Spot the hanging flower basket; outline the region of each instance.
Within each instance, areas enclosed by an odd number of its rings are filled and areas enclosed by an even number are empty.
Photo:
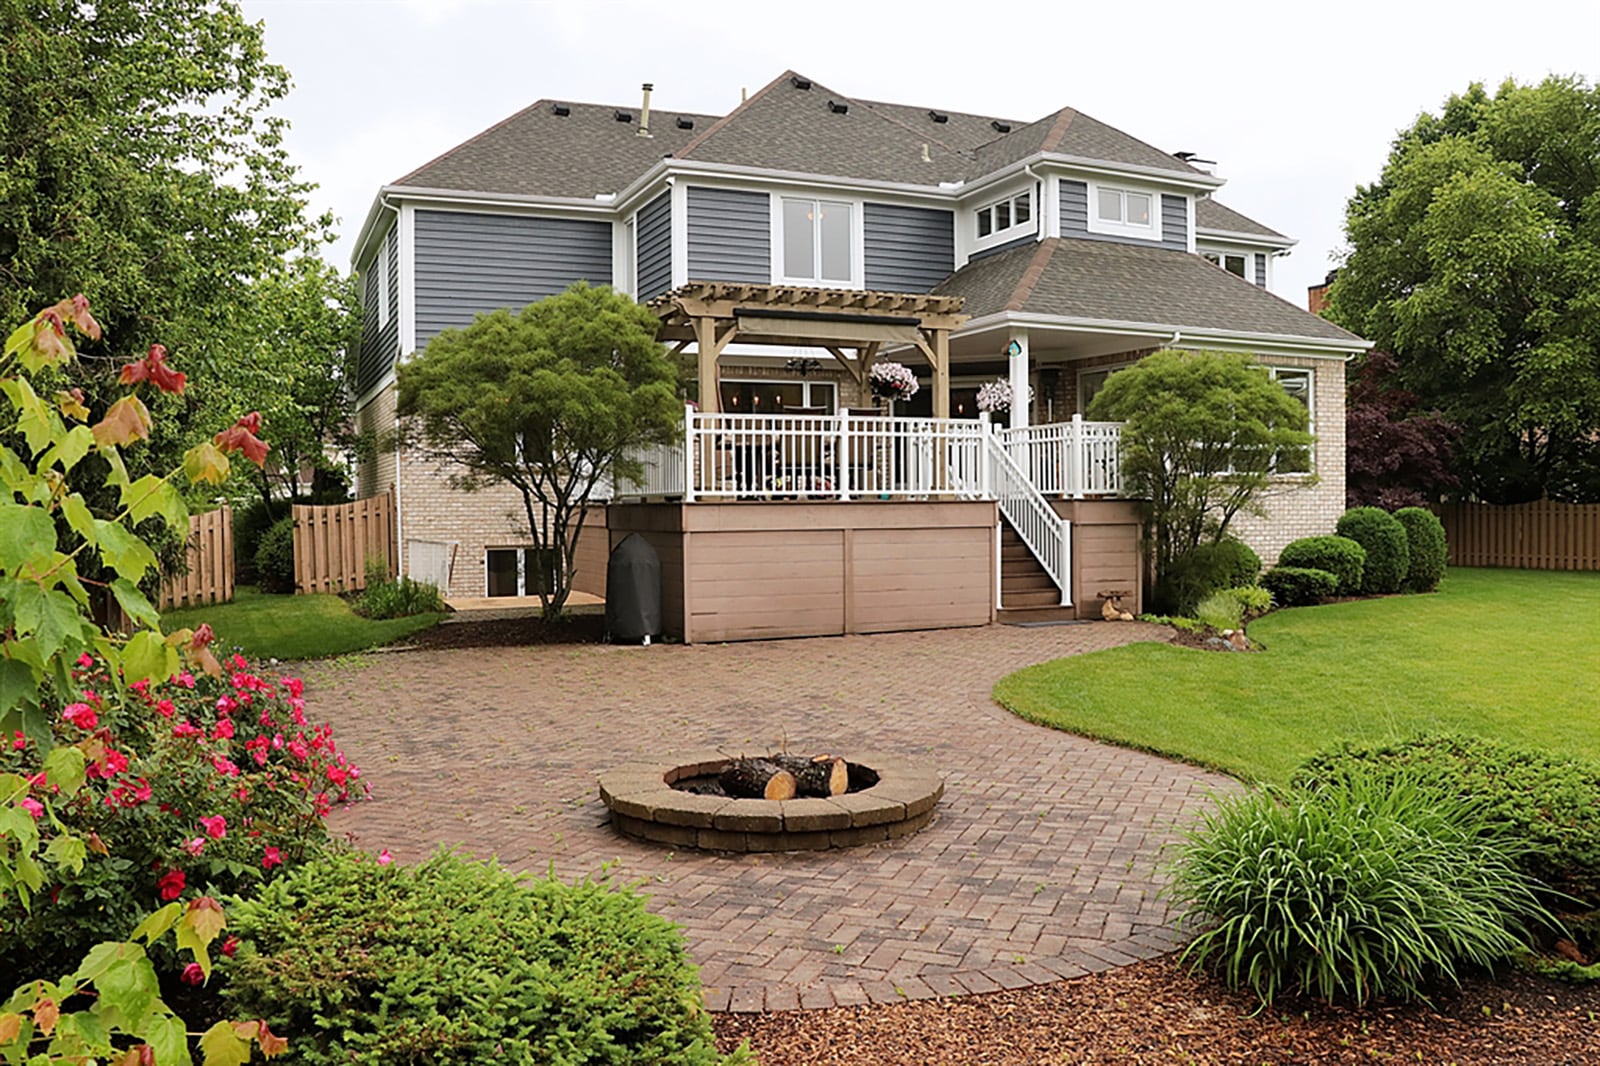
[[[908,400],[919,391],[919,385],[912,371],[902,364],[891,362],[881,362],[874,365],[869,371],[868,378],[872,393],[875,397],[896,401]]]
[[[990,413],[1005,413],[1011,411],[1012,395],[1009,379],[1000,378],[980,386],[976,396],[976,405],[980,411]],[[1028,392],[1028,399],[1031,403],[1033,391],[1030,385]]]

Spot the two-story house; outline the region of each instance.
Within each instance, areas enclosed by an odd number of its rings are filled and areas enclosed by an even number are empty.
[[[1222,178],[1068,107],[1031,122],[926,107],[859,100],[788,71],[720,117],[652,108],[648,85],[640,105],[608,106],[543,99],[379,190],[352,256],[363,290],[367,326],[356,388],[359,426],[380,432],[394,423],[394,366],[438,334],[495,307],[520,307],[580,280],[608,284],[662,310],[664,337],[699,355],[698,412],[725,450],[737,415],[845,418],[869,407],[865,373],[874,358],[905,362],[923,387],[892,413],[939,427],[975,417],[977,388],[1000,377],[1031,398],[1004,416],[1006,438],[1024,449],[1063,436],[1109,374],[1160,347],[1246,351],[1308,407],[1315,435],[1314,474],[1287,472],[1265,518],[1250,518],[1241,532],[1270,560],[1288,539],[1330,529],[1343,504],[1344,363],[1368,343],[1270,294],[1273,263],[1294,241],[1214,200]],[[395,449],[361,469],[361,493],[398,492],[402,552],[457,596],[523,591],[533,578],[517,500],[491,491],[467,495],[448,488],[448,474]],[[826,426],[802,488],[867,499],[994,497],[989,476],[910,489],[862,481],[869,458]],[[743,457],[690,455],[688,499],[709,500],[716,476]],[[723,495],[734,503],[800,482],[742,475]],[[1048,497],[1083,495],[1083,483],[1034,485]],[[937,463],[941,477],[957,477],[953,435]],[[873,468],[905,479],[909,453]],[[764,449],[779,423],[757,426]]]

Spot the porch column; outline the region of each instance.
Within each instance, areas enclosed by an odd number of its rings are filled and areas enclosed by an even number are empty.
[[[719,350],[716,337],[716,320],[708,315],[694,318],[694,325],[698,362],[699,408],[705,414],[716,414],[719,410],[720,394],[717,361]]]
[[[1008,349],[1009,381],[1012,399],[1009,415],[1009,426],[1015,430],[1029,426],[1030,406],[1028,401],[1030,376],[1029,335],[1027,329],[1011,329]]]

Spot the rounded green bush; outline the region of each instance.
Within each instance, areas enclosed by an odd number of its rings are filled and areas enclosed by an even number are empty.
[[[292,594],[295,588],[293,534],[294,523],[292,517],[285,517],[274,523],[261,538],[255,557],[257,583],[263,593],[282,594]]]
[[[1320,569],[1278,566],[1266,573],[1261,580],[1262,587],[1270,593],[1273,605],[1282,608],[1315,605],[1335,595],[1338,589],[1339,579],[1332,573]]]
[[[1403,584],[1406,590],[1414,592],[1434,592],[1446,571],[1448,547],[1443,524],[1433,512],[1421,507],[1407,507],[1396,511],[1393,516],[1405,530],[1409,553],[1409,563]]]
[[[1378,507],[1357,507],[1346,511],[1336,523],[1336,533],[1359,543],[1366,551],[1361,590],[1364,595],[1394,594],[1401,591],[1409,568],[1409,550],[1405,527],[1389,513]]]
[[[749,1061],[743,1050],[727,1059],[718,1055],[695,969],[687,958],[679,929],[645,910],[643,897],[599,883],[522,878],[496,866],[442,853],[415,867],[381,866],[367,856],[350,855],[310,864],[265,887],[256,898],[228,902],[229,930],[244,942],[226,969],[224,996],[237,1017],[266,1017],[277,1031],[292,1033],[291,1052],[296,1062],[330,1066],[352,1062],[604,1064],[611,1066],[696,1066]]]
[[[1508,958],[1529,943],[1533,926],[1554,923],[1535,895],[1534,882],[1512,861],[1516,846],[1472,798],[1404,779],[1373,779],[1350,773],[1313,790],[1294,788],[1280,795],[1259,791],[1223,800],[1179,846],[1172,893],[1187,912],[1184,920],[1203,926],[1181,957],[1195,967],[1211,966],[1227,986],[1250,988],[1265,1004],[1286,993],[1362,1003],[1376,996],[1418,997],[1438,978],[1458,982],[1461,968],[1490,965]]]
[[[1254,550],[1237,538],[1225,537],[1216,542],[1202,544],[1176,559],[1158,579],[1151,598],[1158,611],[1183,616],[1192,615],[1200,601],[1220,589],[1255,585],[1261,569],[1261,560]]]
[[[1334,574],[1338,580],[1338,595],[1358,595],[1362,587],[1367,552],[1358,542],[1342,536],[1313,536],[1293,541],[1281,550],[1277,563],[1278,568],[1286,567],[1321,570]]]

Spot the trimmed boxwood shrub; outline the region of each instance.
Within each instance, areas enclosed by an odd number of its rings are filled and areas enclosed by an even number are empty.
[[[1530,873],[1549,886],[1585,902],[1589,907],[1600,907],[1600,763],[1550,754],[1474,737],[1433,735],[1375,747],[1347,746],[1312,757],[1294,773],[1294,784],[1318,788],[1357,772],[1386,779],[1418,778],[1458,795],[1482,800],[1491,818],[1512,827],[1518,840],[1528,849],[1519,861]]]
[[[1289,607],[1315,605],[1335,595],[1339,582],[1337,576],[1324,570],[1310,568],[1278,566],[1264,574],[1260,584],[1271,593],[1273,603],[1279,607]]]
[[[1410,563],[1402,586],[1408,591],[1425,593],[1435,591],[1446,570],[1448,548],[1445,531],[1441,521],[1433,512],[1421,507],[1408,507],[1395,511],[1394,516],[1406,532]]]
[[[441,853],[416,867],[378,865],[370,856],[348,855],[304,867],[264,888],[257,898],[228,902],[229,930],[243,941],[236,958],[226,965],[223,994],[235,1016],[268,1018],[275,1030],[293,1034],[289,1050],[296,1062],[320,1064],[485,1062],[689,1066],[751,1061],[743,1050],[725,1059],[717,1053],[696,970],[687,959],[681,932],[666,919],[647,913],[641,896],[598,883],[522,878],[496,866]]]
[[[1405,528],[1394,516],[1378,507],[1357,507],[1346,511],[1336,523],[1336,534],[1358,542],[1366,551],[1361,590],[1364,595],[1394,594],[1401,591],[1409,566],[1409,550]]]
[[[1342,536],[1314,536],[1293,541],[1280,552],[1277,566],[1322,570],[1334,574],[1338,580],[1338,595],[1358,595],[1362,587],[1366,556],[1365,550],[1358,542]]]
[[[292,594],[295,588],[293,538],[293,517],[284,517],[273,524],[262,537],[255,557],[257,582],[261,592],[276,594]]]
[[[1224,537],[1220,541],[1202,544],[1174,560],[1158,581],[1152,597],[1158,610],[1184,616],[1192,615],[1199,602],[1214,592],[1228,588],[1255,585],[1261,569],[1261,558],[1247,545],[1233,537]]]
[[[1248,987],[1266,1004],[1285,993],[1364,1002],[1375,996],[1421,997],[1438,978],[1457,983],[1463,969],[1505,961],[1531,941],[1534,927],[1554,925],[1527,874],[1515,865],[1516,844],[1477,799],[1418,780],[1351,773],[1330,778],[1317,787],[1226,797],[1179,846],[1171,893],[1201,930],[1181,956],[1194,967],[1210,966],[1229,987]]]

